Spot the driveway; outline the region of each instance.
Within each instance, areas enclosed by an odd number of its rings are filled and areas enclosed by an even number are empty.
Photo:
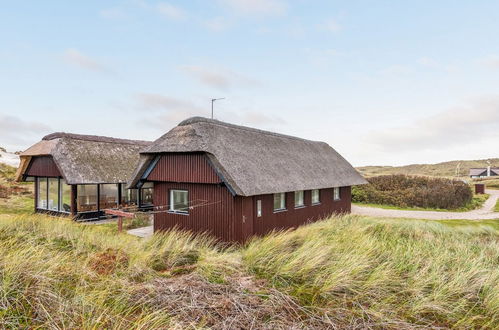
[[[128,230],[127,232],[128,234],[144,238],[152,236],[154,232],[153,226],[148,226],[146,227],[142,227],[134,229]]]
[[[362,215],[376,217],[403,218],[428,219],[433,220],[463,219],[474,220],[499,219],[499,212],[494,212],[494,208],[499,197],[499,190],[486,190],[486,193],[490,195],[490,197],[484,204],[482,208],[466,212],[450,212],[428,211],[415,211],[401,210],[383,209],[379,208],[355,205],[352,205],[352,214]]]

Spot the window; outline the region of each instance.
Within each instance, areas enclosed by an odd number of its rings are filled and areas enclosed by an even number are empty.
[[[138,190],[136,189],[126,189],[125,185],[124,183],[121,187],[122,193],[121,191],[122,197],[122,199],[121,204],[126,207],[135,206],[137,205],[138,201]]]
[[[261,217],[262,215],[262,204],[261,200],[257,200],[257,217]]]
[[[118,185],[116,184],[102,184],[100,185],[99,198],[99,206],[101,210],[106,209],[108,209],[117,208],[118,204]]]
[[[153,186],[154,186],[152,182],[147,182],[145,183],[144,183],[141,189],[141,205],[149,205],[153,204]]]
[[[301,207],[305,206],[304,201],[304,192],[303,190],[301,191],[295,191],[295,208]]]
[[[66,182],[64,179],[60,179],[60,211],[69,213],[71,210],[71,186],[66,184]]]
[[[319,189],[315,189],[311,191],[311,196],[312,194],[311,200],[312,204],[319,204],[320,202],[320,193]]]
[[[340,189],[339,187],[335,187],[333,191],[334,200],[340,200]]]
[[[38,193],[37,208],[42,209],[47,209],[48,205],[47,204],[47,178],[37,178],[38,184]]]
[[[274,211],[279,211],[284,210],[286,209],[285,196],[287,194],[283,193],[277,193],[275,194],[274,195]]]
[[[97,185],[77,185],[77,208],[78,212],[84,212],[97,211]]]
[[[58,178],[48,178],[48,210],[53,211],[58,211],[59,209],[59,182]]]
[[[187,213],[188,213],[189,206],[188,197],[188,191],[182,190],[170,190],[170,211],[174,212]]]

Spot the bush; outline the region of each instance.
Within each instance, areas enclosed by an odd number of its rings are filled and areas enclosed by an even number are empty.
[[[462,181],[449,179],[399,175],[388,175],[369,178],[369,184],[352,188],[352,198],[353,202],[368,203],[390,205],[401,207],[415,207],[445,209],[455,209],[466,206],[473,199],[473,194],[469,185]]]

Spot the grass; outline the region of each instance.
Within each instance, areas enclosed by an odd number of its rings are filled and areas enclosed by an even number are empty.
[[[466,179],[469,179],[468,175],[470,168],[482,168],[487,166],[487,160],[469,160],[463,161],[451,161],[434,164],[414,164],[402,166],[366,166],[357,168],[363,175],[368,177],[381,175],[402,174],[411,175],[432,176],[453,178],[456,174],[456,169],[459,165],[460,168],[459,173],[459,177]],[[495,158],[496,159],[489,159],[492,165],[499,164],[499,159]]]
[[[11,216],[0,215],[0,328],[209,328],[245,328],[256,327],[279,328],[401,328],[424,327],[499,328],[499,235],[491,223],[478,226],[450,225],[444,222],[363,218],[354,216],[338,217],[301,227],[295,231],[275,233],[253,240],[244,246],[219,246],[208,236],[199,236],[173,231],[144,240],[123,234],[117,234],[107,226],[85,226],[66,220],[37,215]]]
[[[474,195],[472,201],[464,207],[450,210],[446,209],[425,208],[419,207],[401,207],[397,206],[380,204],[364,203],[352,203],[356,205],[372,207],[386,209],[400,210],[419,211],[427,211],[450,212],[448,211],[457,212],[465,212],[481,208],[485,202],[491,195],[485,194],[480,194],[478,195]]]

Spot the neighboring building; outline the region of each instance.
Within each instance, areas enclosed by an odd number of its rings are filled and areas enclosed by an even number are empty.
[[[261,235],[273,230],[289,228],[326,217],[334,213],[348,213],[351,209],[351,186],[366,183],[365,179],[340,155],[326,143],[312,141],[198,117],[194,117],[184,121],[141,152],[141,161],[130,186],[137,189],[153,182],[155,214],[154,231],[164,230],[176,227],[197,232],[208,232],[224,241],[243,241],[254,235]]]
[[[35,211],[65,215],[70,215],[78,219],[96,219],[103,215],[103,209],[110,208],[117,208],[118,205],[143,207],[152,206],[152,185],[144,185],[140,190],[134,189],[127,189],[126,186],[138,163],[140,148],[149,146],[151,142],[119,139],[106,137],[60,133],[55,133],[45,136],[42,140],[31,147],[20,155],[21,162],[16,176],[18,181],[30,181],[35,183]]]
[[[493,168],[490,166],[486,167],[488,168],[471,168],[469,174],[470,178],[484,178],[494,176],[499,176],[499,168]]]

